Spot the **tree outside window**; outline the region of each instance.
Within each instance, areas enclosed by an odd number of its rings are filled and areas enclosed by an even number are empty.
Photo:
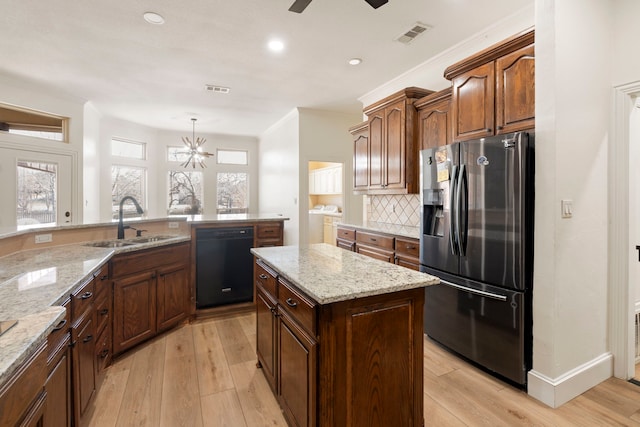
[[[119,204],[121,199],[126,196],[131,196],[135,198],[145,210],[146,208],[145,182],[146,172],[144,168],[126,166],[114,165],[112,167],[112,219],[118,219],[119,213]],[[135,207],[132,203],[125,203],[123,207],[123,217],[139,217]]]
[[[18,225],[47,224],[56,222],[57,200],[57,165],[52,163],[35,162],[25,161],[19,161],[17,167],[17,219]]]
[[[217,174],[217,213],[244,213],[248,212],[248,173],[223,173],[221,172]]]
[[[181,215],[188,214],[193,215],[202,213],[202,200],[203,190],[202,183],[203,179],[202,172],[198,171],[169,171],[169,196],[168,215]]]

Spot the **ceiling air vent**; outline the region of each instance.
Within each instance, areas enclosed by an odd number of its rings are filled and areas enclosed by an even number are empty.
[[[205,90],[210,92],[226,94],[230,92],[230,88],[229,87],[225,87],[213,85],[205,85]]]
[[[432,27],[426,25],[419,22],[416,22],[409,30],[399,36],[394,40],[398,41],[404,44],[408,44],[414,40],[417,37]]]

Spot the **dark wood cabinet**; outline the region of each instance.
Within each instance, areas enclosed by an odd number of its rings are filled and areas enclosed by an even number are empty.
[[[109,265],[105,265],[94,274],[95,280],[95,289],[96,295],[95,300],[96,338],[94,353],[96,372],[96,389],[98,389],[104,377],[104,370],[110,363],[113,351],[112,341],[113,321],[113,291],[112,282],[109,276]]]
[[[94,355],[96,339],[95,322],[92,312],[84,316],[75,323],[71,331],[72,355],[72,365],[74,425],[79,425],[83,416],[86,412],[89,404],[96,390],[96,371]]]
[[[47,394],[47,403],[43,416],[44,425],[48,427],[70,427],[72,423],[71,354],[71,349],[69,345],[71,341],[70,326],[71,320],[70,299],[64,305],[66,309],[66,314],[64,318],[53,330],[49,335],[47,342],[47,368],[48,374],[45,386]]]
[[[369,125],[367,121],[360,124],[349,129],[349,130],[352,135],[354,150],[353,168],[354,172],[354,187],[353,189],[355,194],[366,194],[369,184],[369,151]]]
[[[355,251],[355,244],[356,246],[355,237],[355,230],[352,228],[346,227],[342,225],[337,225],[337,234],[336,245],[341,248],[351,251]]]
[[[452,142],[452,127],[450,111],[451,103],[451,87],[447,89],[437,92],[417,100],[414,104],[418,113],[418,133],[419,149],[422,150],[429,148],[434,148],[447,145]]]
[[[423,351],[422,318],[424,299],[423,288],[320,305],[274,270],[265,272],[263,262],[259,258],[256,262],[256,280],[258,284],[257,325],[257,349],[259,362],[274,392],[290,426],[382,426],[397,425],[423,427],[423,384],[422,377]],[[275,381],[267,367],[275,362]],[[275,338],[276,343],[274,356],[269,356]],[[276,324],[276,338],[272,335]],[[263,288],[265,282],[272,283]]]
[[[155,335],[156,331],[156,271],[152,270],[136,274],[120,279],[114,280],[114,353],[117,354]]]
[[[395,264],[418,271],[420,266],[419,254],[420,250],[420,243],[419,239],[416,239],[404,237],[395,237]]]
[[[189,299],[189,275],[188,269],[185,264],[180,263],[158,269],[157,278],[157,328],[158,332],[166,330],[174,326],[182,321],[186,318],[189,311],[188,303]]]
[[[356,233],[356,239],[355,252],[386,262],[394,263],[394,237],[370,232],[366,232],[358,230]]]
[[[534,128],[535,102],[534,30],[515,36],[480,52],[447,68],[444,76],[452,82],[452,96],[451,111],[454,141],[461,141]]]
[[[433,91],[412,87],[398,92],[364,109],[367,116],[368,138],[359,140],[359,144],[354,146],[354,188],[358,193],[375,194],[400,194],[417,193],[419,187],[418,176],[417,114],[413,103],[418,99],[432,93]],[[367,178],[366,189],[364,181],[365,175]],[[362,158],[366,153],[367,159]],[[368,143],[368,149],[364,148]]]
[[[262,368],[265,376],[272,390],[277,393],[276,381],[278,330],[277,322],[278,316],[277,309],[276,280],[275,273],[271,272],[265,265],[257,262],[255,266],[256,296],[256,332],[257,336],[256,349],[259,364]]]
[[[188,317],[189,310],[190,290],[189,282],[190,272],[190,243],[185,243],[153,249],[142,250],[133,254],[120,254],[111,260],[111,275],[113,279],[113,323],[113,353],[118,354],[154,336],[159,332],[174,326]]]
[[[283,246],[283,221],[279,221],[275,222],[269,222],[257,223],[254,241],[255,247]]]
[[[0,426],[43,426],[44,412],[47,400],[47,394],[44,387],[47,376],[47,357],[46,344],[42,344],[33,353],[4,383],[0,388]]]

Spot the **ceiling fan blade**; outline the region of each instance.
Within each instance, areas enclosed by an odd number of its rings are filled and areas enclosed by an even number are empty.
[[[295,0],[295,1],[288,10],[292,12],[298,13],[302,13],[304,11],[311,1],[312,0]]]
[[[387,3],[388,3],[388,0],[364,0],[375,9],[376,9],[382,6]]]

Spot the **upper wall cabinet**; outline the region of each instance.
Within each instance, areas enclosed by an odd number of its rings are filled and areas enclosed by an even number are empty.
[[[450,109],[451,103],[451,95],[452,91],[450,87],[446,89],[432,94],[417,100],[414,104],[418,113],[418,132],[419,150],[444,146],[452,142],[451,133],[452,129]]]
[[[434,92],[424,89],[409,87],[363,109],[368,118],[368,151],[365,171],[364,167],[365,163],[362,157],[364,150],[362,146],[354,148],[354,189],[356,193],[379,194],[405,194],[418,192],[418,169],[417,112],[413,104],[416,100]],[[363,176],[367,176],[367,185],[365,191]]]
[[[354,194],[365,194],[368,188],[369,162],[369,133],[368,122],[364,122],[349,129],[353,139],[354,151],[353,167],[354,173]]]
[[[532,30],[507,39],[445,69],[444,77],[452,81],[452,101],[451,105],[452,135],[454,141],[467,140],[532,128],[535,126],[535,84],[534,31]]]

